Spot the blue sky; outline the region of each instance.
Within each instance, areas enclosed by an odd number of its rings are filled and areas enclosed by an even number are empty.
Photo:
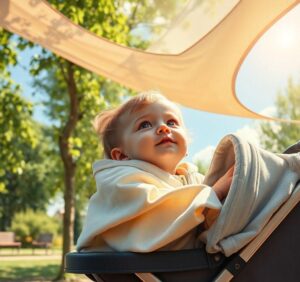
[[[270,29],[256,44],[247,57],[242,65],[236,81],[236,89],[237,95],[241,102],[251,109],[257,112],[269,112],[274,103],[275,97],[278,91],[284,91],[287,84],[288,78],[292,77],[296,83],[300,81],[300,9],[299,5],[290,12]],[[222,137],[227,134],[239,132],[245,137],[255,141],[256,137],[255,132],[258,122],[248,119],[214,114],[181,107],[186,125],[192,138],[192,142],[189,149],[189,153],[187,160],[192,161],[194,156],[199,152],[202,152],[201,156],[205,158],[205,154],[211,154],[211,150],[206,150],[216,146]],[[16,67],[12,70],[13,78],[22,85],[24,96],[33,101],[38,98],[32,97],[32,93],[30,77],[24,68],[28,65],[30,57],[34,52],[26,53],[21,54],[21,65]],[[43,116],[40,106],[34,115],[40,120],[47,121]]]

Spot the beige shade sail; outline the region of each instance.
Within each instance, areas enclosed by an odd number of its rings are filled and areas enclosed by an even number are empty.
[[[208,0],[190,0],[185,6],[182,12],[177,15],[165,29],[161,36],[148,47],[147,52],[162,54],[180,54],[195,44],[208,33],[226,17],[232,10],[239,1],[240,0],[214,0],[216,1]]]
[[[207,29],[193,35],[188,43],[179,44],[175,49],[171,49],[172,42],[181,41],[180,34],[184,33],[184,20],[180,19],[176,21],[162,38],[146,51],[133,49],[116,44],[93,34],[72,22],[50,6],[45,0],[0,0],[0,26],[46,48],[76,64],[128,87],[139,91],[153,89],[158,89],[172,100],[185,106],[209,112],[251,118],[277,119],[262,116],[250,110],[240,103],[236,96],[235,89],[235,80],[240,66],[253,45],[267,29],[296,5],[300,1],[290,0],[259,0],[227,1],[223,9],[218,10],[218,16],[214,23],[207,25]],[[197,5],[186,12],[186,20],[195,21],[190,23],[197,26],[197,21],[200,16],[196,14]],[[194,5],[198,1],[191,1]]]

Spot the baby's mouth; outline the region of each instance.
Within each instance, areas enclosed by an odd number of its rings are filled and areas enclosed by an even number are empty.
[[[156,146],[167,143],[172,143],[176,144],[176,143],[172,138],[168,137],[163,137],[156,145]]]

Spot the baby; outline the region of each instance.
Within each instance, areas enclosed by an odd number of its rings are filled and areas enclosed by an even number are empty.
[[[203,176],[198,173],[195,165],[179,162],[186,156],[188,139],[187,134],[179,108],[160,93],[151,91],[139,94],[114,110],[106,111],[97,116],[95,123],[95,127],[102,140],[106,159],[97,162],[92,166],[97,186],[97,192],[91,197],[83,230],[78,240],[77,245],[78,250],[92,251],[99,250],[103,251],[108,250],[146,252],[165,249],[171,250],[194,248],[197,243],[197,227],[204,221],[206,228],[214,221],[221,207],[221,202],[227,195],[232,180],[233,166],[211,188],[203,183]]]

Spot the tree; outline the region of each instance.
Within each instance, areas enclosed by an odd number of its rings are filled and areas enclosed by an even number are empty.
[[[1,230],[5,230],[9,228],[13,217],[15,213],[31,208],[33,210],[45,210],[47,204],[51,196],[55,190],[55,181],[51,180],[52,170],[56,166],[51,158],[47,157],[50,145],[43,132],[45,131],[32,117],[32,105],[20,96],[17,86],[13,86],[8,83],[1,83],[0,102],[1,107],[0,118],[0,127],[1,135],[0,144],[1,148],[0,153],[0,184],[2,188],[0,192],[0,226]]]
[[[27,130],[29,129],[28,124],[21,124],[18,122],[18,118],[15,114],[15,110],[18,108],[16,112],[18,114],[27,120],[27,117],[31,115],[31,105],[22,100],[19,95],[14,95],[12,94],[19,91],[19,86],[13,84],[13,82],[10,77],[10,74],[7,70],[7,66],[14,65],[16,64],[16,53],[10,45],[11,34],[3,31],[3,29],[0,29],[0,86],[1,90],[0,95],[0,105],[1,109],[0,116],[0,134],[1,132],[0,145],[1,149],[0,154],[0,161],[1,165],[0,170],[0,194],[7,191],[6,187],[7,183],[4,176],[5,173],[4,168],[6,167],[10,170],[15,169],[13,170],[21,172],[24,165],[22,156],[22,152],[19,151],[15,153],[11,151],[13,142],[12,141],[15,130],[14,126],[16,125],[18,130],[27,131],[27,138],[23,138],[21,142],[30,143],[30,135]]]
[[[286,148],[300,140],[300,125],[295,123],[284,122],[280,123],[274,122],[264,122],[260,124],[261,135],[261,144],[267,149],[271,150],[275,152],[283,152]],[[285,93],[279,93],[276,100],[275,104],[276,108],[276,117],[289,120],[300,120],[300,84],[295,84],[292,79],[290,79]]]
[[[48,139],[44,137],[45,129],[40,126],[32,117],[33,105],[21,96],[22,90],[19,85],[12,80],[9,68],[17,63],[17,54],[16,45],[13,40],[13,35],[0,29],[0,117],[0,191],[0,229],[3,230],[10,228],[12,219],[17,212],[24,211],[29,208],[36,210],[38,209],[45,210],[47,204],[51,193],[54,189],[53,183],[46,188],[47,185],[50,184],[49,177],[52,160],[46,160],[47,151],[49,147]]]
[[[31,163],[32,159],[37,160],[40,155],[38,143],[38,138],[40,130],[39,127],[32,117],[32,104],[21,97],[21,91],[20,86],[14,83],[10,78],[10,74],[4,66],[5,60],[8,65],[15,63],[15,53],[9,50],[5,43],[1,46],[0,55],[2,64],[0,66],[1,70],[0,83],[0,136],[0,148],[0,226],[1,230],[5,230],[9,228],[13,217],[15,213],[30,207],[34,209],[35,207],[44,208],[45,204],[48,200],[45,197],[41,177],[43,169],[36,163]],[[0,32],[0,40],[3,42],[10,37],[6,33]],[[36,191],[36,187],[42,188]]]

